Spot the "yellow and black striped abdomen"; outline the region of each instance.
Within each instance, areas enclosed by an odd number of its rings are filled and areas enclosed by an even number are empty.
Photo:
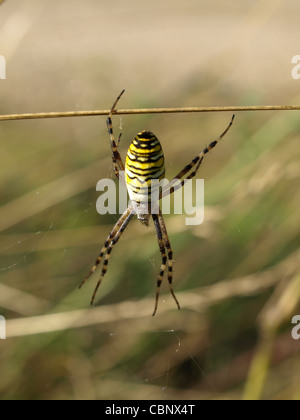
[[[131,200],[138,203],[151,201],[151,180],[156,179],[160,180],[164,178],[165,173],[164,156],[160,142],[154,134],[148,131],[143,131],[137,135],[131,144],[128,150],[126,159],[125,168],[126,183],[129,194]]]

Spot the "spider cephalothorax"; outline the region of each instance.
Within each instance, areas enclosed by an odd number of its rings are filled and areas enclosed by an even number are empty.
[[[217,140],[212,142],[173,178],[171,182],[164,186],[160,194],[155,190],[157,183],[152,184],[154,180],[163,180],[165,173],[164,156],[160,142],[154,134],[149,131],[143,131],[138,134],[131,143],[127,153],[125,167],[118,151],[118,146],[121,136],[115,142],[112,123],[112,116],[115,111],[116,106],[124,91],[122,91],[112,107],[107,122],[112,151],[112,157],[115,175],[120,178],[120,171],[125,171],[125,181],[131,202],[127,209],[119,219],[106,240],[100,254],[86,279],[82,283],[80,287],[90,278],[104,257],[102,272],[94,292],[91,303],[93,304],[98,290],[106,272],[112,250],[134,215],[144,224],[148,226],[151,216],[154,223],[159,246],[162,258],[162,262],[157,282],[154,316],[157,310],[161,284],[167,268],[170,291],[179,309],[180,305],[174,293],[172,284],[173,276],[173,254],[162,214],[159,205],[159,198],[172,193],[184,185],[184,180],[194,178],[205,156],[228,132],[233,122],[234,116],[226,129]]]

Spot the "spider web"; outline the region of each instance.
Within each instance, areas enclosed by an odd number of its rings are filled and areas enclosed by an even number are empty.
[[[55,206],[53,213],[37,215],[34,219],[40,228],[33,233],[14,233],[2,235],[1,250],[1,303],[3,314],[7,319],[7,344],[13,339],[18,339],[18,347],[30,342],[31,351],[24,355],[23,364],[33,354],[39,355],[52,349],[56,341],[68,336],[68,343],[72,343],[83,354],[69,355],[64,346],[61,353],[55,353],[50,365],[55,367],[58,363],[56,359],[65,355],[74,393],[79,398],[94,396],[135,399],[137,395],[147,398],[214,398],[222,398],[221,376],[227,375],[222,365],[216,375],[212,369],[206,347],[209,343],[210,322],[214,323],[215,329],[222,316],[216,309],[211,322],[206,315],[216,303],[221,302],[220,310],[227,308],[226,301],[236,295],[244,296],[250,293],[258,293],[276,284],[280,270],[275,270],[271,277],[262,269],[259,255],[251,253],[244,263],[249,273],[255,273],[257,277],[242,278],[233,284],[221,282],[204,287],[186,294],[180,290],[180,280],[185,270],[181,266],[187,255],[185,248],[192,249],[192,243],[181,216],[168,216],[166,223],[171,235],[171,241],[175,246],[183,240],[183,245],[177,248],[175,254],[175,289],[183,308],[181,312],[174,311],[172,299],[165,288],[161,296],[157,317],[151,318],[154,301],[155,280],[160,261],[153,227],[147,230],[136,221],[130,225],[114,252],[107,275],[99,292],[98,305],[89,309],[88,304],[95,282],[93,277],[86,288],[79,293],[77,287],[88,271],[104,240],[118,216],[103,220],[104,225],[95,226],[95,209],[92,204],[86,205],[96,194],[92,190],[92,197],[77,196],[69,199],[71,211],[66,207],[66,216],[61,217],[57,212],[61,205]],[[222,219],[217,206],[212,204],[206,208],[205,224],[193,230],[196,245],[219,234],[214,228]],[[246,250],[249,245],[248,229],[241,219],[230,228],[230,238],[237,234],[238,244]],[[269,155],[256,160],[256,174],[250,182],[254,189]],[[224,210],[229,215],[237,200],[245,199],[243,184],[233,192],[231,207]],[[89,378],[89,393],[84,391],[81,382],[74,372]],[[138,279],[147,276],[146,286],[136,292],[140,284],[132,279],[134,270]],[[195,259],[188,273],[198,281],[197,271],[200,267]],[[231,367],[247,366],[247,354],[243,354],[242,363],[237,359]],[[205,278],[209,277],[212,264],[205,268]],[[105,386],[95,385],[99,378],[103,378]],[[266,183],[264,189],[273,185],[274,179],[270,176],[270,184]],[[202,123],[194,119],[195,131]],[[289,267],[293,266],[296,257],[292,257]],[[39,190],[41,201],[46,196]],[[209,165],[204,165],[204,171],[209,169]],[[181,380],[186,384],[180,389]],[[211,249],[209,255],[217,255]],[[231,272],[232,279],[238,275]],[[227,264],[222,263],[222,272]],[[235,320],[235,329],[240,324]],[[278,139],[283,137],[283,133],[279,133]],[[222,278],[226,279],[226,273],[222,273]],[[270,124],[264,130],[269,130]]]
[[[8,332],[7,337],[8,343],[14,337],[18,337],[21,341],[26,338],[33,342],[38,338],[50,334],[49,338],[43,339],[40,351],[45,350],[45,340],[48,347],[52,344],[51,333],[56,333],[55,337],[59,337],[59,331],[66,331],[70,328],[80,329],[82,324],[75,325],[78,318],[78,311],[82,312],[80,316],[84,326],[90,330],[99,330],[98,323],[102,326],[106,324],[105,316],[102,324],[101,317],[101,311],[98,313],[100,318],[96,320],[91,317],[85,322],[84,317],[89,311],[93,313],[94,309],[83,309],[87,292],[81,296],[81,309],[77,309],[75,305],[71,311],[55,312],[55,306],[60,307],[59,303],[47,309],[48,301],[43,309],[50,314],[48,315],[39,310],[40,306],[37,301],[47,299],[39,298],[30,292],[9,286],[3,275],[12,273],[16,270],[22,270],[34,263],[35,255],[43,252],[43,247],[51,234],[57,232],[59,227],[65,223],[66,219],[55,222],[51,222],[46,230],[37,230],[34,234],[29,234],[24,238],[1,248],[0,253],[2,260],[0,272],[4,281],[1,285],[1,292],[2,312],[6,315]],[[167,329],[152,330],[152,319],[149,314],[149,309],[154,304],[153,291],[147,307],[150,323],[147,319],[148,328],[141,328],[141,332],[134,332],[135,322],[127,332],[120,328],[118,321],[114,321],[117,326],[115,331],[108,326],[104,327],[107,332],[105,346],[109,347],[111,356],[115,361],[115,365],[128,376],[127,380],[136,382],[143,385],[149,385],[151,390],[154,384],[164,392],[168,390],[174,369],[171,365],[173,356],[184,352],[184,358],[189,358],[195,368],[204,378],[213,393],[217,395],[217,391],[206,375],[200,364],[185,343],[181,330]],[[152,376],[147,374],[143,375],[135,371],[130,362],[126,364],[126,358],[130,357],[131,348],[126,354],[119,355],[120,343],[129,341],[133,337],[140,336],[146,336],[150,342],[153,336],[165,336],[163,343],[158,345],[157,351],[163,351],[165,347],[169,347],[169,355],[164,367],[160,368],[156,374]],[[7,254],[13,253],[14,248],[22,248],[29,243],[29,250],[19,257],[10,261],[8,265],[3,264]],[[68,218],[79,220],[81,216],[86,216],[91,210],[90,206]],[[151,257],[148,261],[154,272],[157,271],[157,265]],[[119,392],[115,391],[115,397],[124,397],[124,392],[122,388]],[[76,291],[72,290],[63,300],[67,300],[73,297]],[[165,296],[161,296],[161,301],[162,310],[165,300]],[[24,309],[24,305],[31,304],[31,310]],[[26,316],[16,318],[18,311]],[[68,320],[63,319],[64,314],[68,314]],[[136,315],[139,325],[139,314],[138,309]],[[20,306],[15,300],[21,300]],[[106,282],[113,281],[109,277]],[[155,241],[154,231],[152,240]],[[91,355],[94,351],[90,349]]]
[[[107,134],[95,119],[66,122],[38,122],[1,125],[1,185],[4,192],[0,209],[1,242],[0,249],[0,311],[7,319],[7,341],[0,341],[1,397],[41,398],[114,399],[173,399],[240,398],[246,382],[248,395],[254,399],[263,396],[274,398],[299,393],[299,346],[290,337],[290,313],[298,313],[299,210],[298,115],[248,115],[239,116],[233,134],[203,167],[201,177],[207,178],[205,223],[198,229],[186,229],[182,218],[170,216],[165,220],[175,251],[174,287],[182,307],[181,313],[175,310],[167,289],[163,288],[157,316],[152,318],[155,284],[160,258],[153,229],[143,230],[137,222],[132,223],[115,250],[95,308],[88,308],[95,278],[80,292],[76,289],[92,264],[116,218],[97,218],[94,203],[96,182],[112,171]],[[203,4],[175,2],[161,10],[153,4],[139,1],[105,7],[96,14],[94,2],[76,2],[75,7],[61,1],[59,12],[49,0],[21,2],[15,12],[13,2],[2,2],[0,18],[14,16],[1,24],[1,39],[8,40],[4,54],[8,64],[1,105],[1,112],[35,110],[69,109],[71,103],[80,109],[108,107],[113,93],[120,91],[120,83],[136,87],[127,103],[150,104],[212,104],[235,103],[282,102],[284,98],[299,104],[294,82],[290,78],[290,61],[285,48],[288,42],[291,56],[297,53],[297,2],[264,1],[242,6],[233,13],[230,5],[216,7],[209,2],[200,13],[203,24],[199,24],[196,11]],[[196,116],[179,117],[147,118],[147,122],[163,141],[169,171],[173,173],[189,160],[202,142],[209,142],[227,122],[227,117]],[[126,118],[126,138],[132,138],[137,127],[145,128],[141,119]],[[186,29],[178,31],[172,18],[177,16],[178,22],[188,18]],[[193,46],[190,39],[205,40],[200,55],[198,42]],[[34,86],[26,81],[32,80],[36,68],[39,74]],[[95,63],[101,45],[103,59]],[[119,23],[111,30],[111,16]],[[259,322],[259,347],[255,348]],[[149,69],[149,62],[163,63]],[[228,18],[231,29],[225,39]],[[92,19],[95,23],[95,31],[90,31]],[[105,139],[99,151],[99,138]],[[212,26],[217,29],[208,38]],[[152,42],[155,34],[161,42]],[[39,192],[39,202],[32,196]],[[83,67],[78,62],[80,51]],[[104,42],[95,43],[95,36]],[[133,56],[128,50],[140,52]],[[62,16],[68,16],[68,26]],[[282,32],[287,40],[282,44]]]

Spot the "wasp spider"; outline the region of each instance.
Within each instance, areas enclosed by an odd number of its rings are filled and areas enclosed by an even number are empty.
[[[110,138],[112,153],[112,158],[115,175],[120,179],[120,172],[125,170],[125,180],[130,199],[130,203],[127,209],[119,219],[107,238],[101,251],[87,278],[80,284],[80,289],[96,270],[104,257],[102,272],[93,294],[91,304],[93,304],[98,290],[106,273],[111,253],[113,248],[118,241],[134,215],[147,227],[151,216],[155,226],[160,251],[162,258],[162,262],[157,282],[155,305],[153,315],[154,316],[157,310],[161,284],[166,270],[168,271],[168,281],[170,290],[179,310],[180,305],[175,295],[172,284],[173,274],[173,254],[164,220],[157,201],[157,211],[151,213],[151,180],[160,180],[164,178],[165,173],[164,156],[160,142],[154,134],[149,131],[142,131],[133,140],[128,150],[125,165],[125,167],[118,151],[118,147],[121,137],[116,141],[114,136],[112,122],[112,116],[115,111],[117,104],[124,92],[123,90],[113,105],[107,120],[107,125]],[[184,184],[184,180],[193,178],[196,174],[206,154],[217,145],[220,140],[226,135],[232,125],[234,119],[233,115],[231,122],[218,139],[212,142],[186,166],[182,169],[170,183],[163,188],[159,198],[172,193]]]

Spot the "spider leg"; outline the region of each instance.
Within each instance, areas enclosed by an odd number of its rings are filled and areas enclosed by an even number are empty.
[[[156,230],[159,246],[162,257],[162,262],[159,276],[157,281],[157,285],[155,305],[153,316],[157,313],[158,303],[160,292],[160,288],[166,267],[167,260],[168,262],[168,279],[170,291],[177,305],[178,309],[180,309],[180,305],[176,297],[174,292],[172,283],[173,277],[173,254],[167,232],[166,227],[162,215],[161,210],[158,215],[154,214],[152,215]],[[165,253],[167,249],[167,254]]]
[[[219,138],[213,141],[198,155],[191,161],[191,163],[184,167],[162,190],[161,197],[171,194],[178,189],[181,188],[184,183],[183,177],[188,173],[196,166],[195,170],[188,176],[184,179],[190,179],[193,178],[196,174],[206,154],[216,146],[224,137],[228,132],[233,124],[235,116],[234,114],[229,124],[222,134],[219,137]],[[181,181],[179,184],[176,182]]]
[[[155,306],[153,314],[153,316],[156,314],[158,306],[158,302],[160,293],[160,289],[165,271],[166,267],[167,259],[167,257],[163,240],[162,233],[159,221],[158,216],[157,214],[152,214],[152,216],[154,223],[156,231],[159,246],[161,255],[162,255],[162,263],[160,268],[160,272],[157,280],[156,295]]]
[[[108,131],[110,136],[110,140],[112,152],[112,157],[115,175],[119,178],[119,171],[124,171],[125,168],[121,157],[117,149],[121,138],[121,134],[120,134],[116,144],[113,129],[112,120],[112,116],[116,106],[121,97],[125,91],[123,90],[114,103],[110,111],[110,113],[108,117],[106,122],[107,122]]]
[[[182,180],[177,179],[175,178],[167,185],[165,187],[161,194],[161,198],[166,196],[169,195],[170,195],[179,189],[184,185],[185,180],[193,179],[192,178],[196,175],[201,164],[204,158],[205,157],[201,157],[201,158],[197,164],[196,167],[192,173],[191,171],[191,174]],[[179,182],[177,185],[176,182],[173,182],[174,180]],[[173,186],[171,188],[170,186],[172,182]]]
[[[109,261],[113,247],[114,247],[122,235],[124,231],[135,214],[134,210],[130,205],[124,214],[126,214],[126,216],[122,215],[123,221],[121,225],[120,225],[119,229],[114,236],[110,241],[107,247],[105,256],[102,269],[101,275],[96,286],[92,297],[91,304],[92,306],[95,300],[96,296],[96,295],[104,277],[107,271]]]
[[[115,101],[110,111],[110,114],[109,115],[111,116],[115,110],[117,104],[121,98],[124,93],[125,93],[125,89],[123,89]]]
[[[126,219],[130,213],[131,212],[131,208],[129,207],[119,219],[115,225],[111,232],[107,238],[96,261],[89,274],[83,281],[80,285],[79,288],[81,288],[94,273],[101,262],[103,257],[106,253],[110,244],[117,234]]]
[[[168,276],[169,288],[172,295],[176,303],[179,310],[180,310],[180,305],[175,295],[172,282],[173,282],[173,251],[172,251],[167,231],[163,217],[161,211],[160,211],[158,216],[164,242],[167,250],[168,260]]]

